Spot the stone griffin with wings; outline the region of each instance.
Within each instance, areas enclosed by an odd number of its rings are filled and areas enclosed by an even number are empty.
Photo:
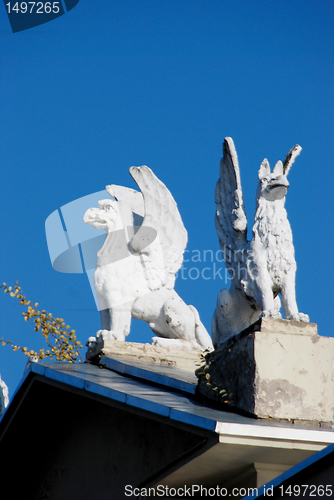
[[[105,229],[107,234],[104,244],[99,252],[94,277],[94,281],[101,317],[101,328],[95,337],[88,339],[88,346],[94,350],[94,344],[107,339],[124,340],[128,336],[132,317],[147,322],[156,336],[152,340],[154,345],[203,350],[213,348],[211,338],[200,320],[197,310],[184,302],[174,290],[175,275],[182,265],[183,257],[187,242],[187,232],[184,226],[175,201],[168,189],[147,166],[130,168],[130,173],[142,192],[116,185],[106,186],[107,191],[113,199],[103,200],[98,203],[99,208],[91,208],[84,214],[84,222],[96,228]]]
[[[278,293],[281,296],[285,319],[309,322],[308,315],[298,312],[295,293],[295,280],[296,266],[291,229],[284,206],[289,183],[287,179],[288,172],[301,150],[299,144],[291,149],[283,162],[278,160],[272,172],[267,159],[263,160],[258,173],[259,181],[256,197],[256,210],[251,241],[247,241],[247,222],[241,185],[238,158],[232,138],[225,138],[223,146],[223,156],[220,166],[220,176],[215,189],[216,216],[215,223],[221,250],[227,268],[231,275],[231,285],[229,290],[224,289],[219,292],[212,323],[212,339],[215,346],[232,333],[245,329],[253,323],[261,316],[266,317],[281,318],[280,310],[281,302]]]

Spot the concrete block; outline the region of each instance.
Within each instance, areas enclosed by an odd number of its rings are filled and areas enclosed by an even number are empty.
[[[276,320],[269,318],[262,318],[245,330],[226,338],[215,351],[206,355],[206,368],[197,370],[196,374],[199,378],[199,392],[209,398],[217,400],[218,391],[213,388],[225,389],[230,395],[230,404],[241,410],[253,414],[262,419],[287,420],[319,426],[333,427],[334,397],[334,338],[319,336],[315,324],[296,321]]]

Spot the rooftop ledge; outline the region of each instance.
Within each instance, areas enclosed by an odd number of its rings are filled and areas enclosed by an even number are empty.
[[[258,476],[258,485],[263,484],[305,460],[334,442],[334,431],[323,428],[315,428],[286,421],[282,422],[253,418],[212,406],[208,400],[205,404],[197,400],[196,392],[197,380],[192,367],[200,361],[200,354],[186,351],[178,352],[145,344],[114,342],[106,346],[98,366],[88,362],[80,364],[50,363],[29,363],[21,383],[5,413],[0,424],[0,436],[10,424],[24,400],[29,400],[30,388],[38,381],[41,392],[50,390],[51,385],[89,399],[91,404],[104,402],[111,408],[120,408],[132,414],[139,414],[146,417],[148,428],[150,420],[161,422],[163,433],[166,425],[196,434],[205,440],[203,447],[190,451],[178,465],[173,464],[158,477],[152,477],[148,484],[167,484],[171,487],[187,484],[218,484],[225,477],[240,477],[240,471],[256,467]],[[41,409],[44,402],[40,399]]]

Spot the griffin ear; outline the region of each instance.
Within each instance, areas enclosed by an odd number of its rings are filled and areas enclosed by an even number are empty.
[[[110,196],[116,200],[117,200],[117,198],[114,192],[113,186],[112,185],[108,185],[104,188],[106,188],[106,190]]]
[[[276,176],[280,175],[283,175],[283,165],[282,161],[279,160],[276,164],[273,170],[273,174],[278,175]]]
[[[290,169],[296,158],[300,153],[302,149],[298,144],[292,148],[287,155],[283,163],[283,171],[284,175],[287,175]]]
[[[258,172],[258,176],[259,180],[263,179],[265,177],[270,174],[270,166],[268,160],[265,158],[262,162],[260,168]]]

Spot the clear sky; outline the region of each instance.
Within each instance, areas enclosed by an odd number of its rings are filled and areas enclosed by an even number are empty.
[[[28,298],[69,323],[83,343],[99,329],[99,317],[86,274],[60,274],[52,268],[45,237],[45,220],[51,213],[69,202],[104,189],[108,183],[136,187],[128,172],[129,166],[147,164],[168,187],[176,200],[189,237],[184,274],[177,279],[176,289],[185,301],[196,306],[205,325],[209,329],[218,291],[226,285],[224,263],[210,261],[209,249],[215,254],[219,247],[214,225],[214,189],[218,176],[222,142],[226,135],[234,139],[240,161],[241,177],[250,230],[253,222],[258,167],[265,156],[272,166],[298,142],[304,149],[289,173],[290,186],[286,206],[293,232],[297,264],[297,300],[299,309],[317,323],[320,335],[332,335],[333,295],[333,135],[334,3],[326,0],[217,1],[123,0],[118,2],[81,0],[70,12],[44,25],[12,34],[4,5],[0,7],[1,70],[1,280],[11,284],[18,280]],[[32,322],[24,323],[18,301],[0,292],[1,336],[34,349],[42,347],[44,342],[34,330]],[[27,359],[23,354],[0,347],[0,373],[12,395],[22,376]],[[149,342],[152,335],[148,325],[135,321],[128,340]]]

